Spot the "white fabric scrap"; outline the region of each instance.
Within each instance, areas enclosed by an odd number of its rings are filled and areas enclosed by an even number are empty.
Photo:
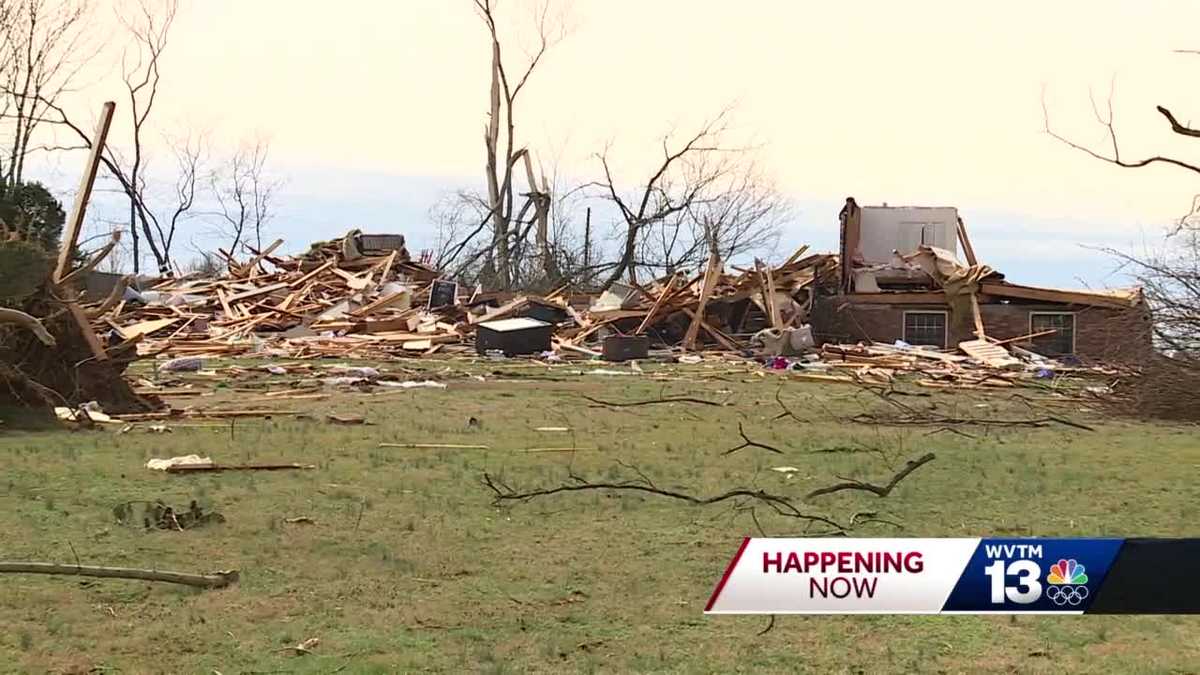
[[[443,383],[427,380],[423,381],[377,381],[376,384],[388,387],[409,389],[412,388],[428,388],[445,389],[447,385]]]
[[[153,470],[166,471],[171,467],[176,466],[209,466],[213,464],[211,458],[207,457],[203,457],[194,454],[190,455],[173,457],[166,459],[153,458],[147,461],[146,468]]]

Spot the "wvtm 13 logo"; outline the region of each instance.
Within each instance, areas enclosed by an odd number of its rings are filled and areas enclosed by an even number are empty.
[[[1042,545],[1031,544],[986,545],[986,556],[995,560],[983,570],[989,578],[992,604],[1002,604],[1007,601],[1019,604],[1032,604],[1038,601],[1043,595],[1058,607],[1079,607],[1089,595],[1088,580],[1085,567],[1073,558],[1062,558],[1050,566],[1043,585],[1041,565],[1032,558],[1043,558]],[[1016,560],[1007,560],[1015,557],[1021,558]]]

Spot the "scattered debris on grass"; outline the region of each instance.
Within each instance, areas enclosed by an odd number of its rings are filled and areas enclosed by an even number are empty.
[[[156,529],[181,531],[216,523],[223,523],[226,519],[222,514],[210,511],[206,513],[196,500],[191,500],[187,507],[179,508],[172,507],[160,500],[154,501],[131,501],[118,504],[113,510],[117,522],[124,525],[140,522],[145,529]]]

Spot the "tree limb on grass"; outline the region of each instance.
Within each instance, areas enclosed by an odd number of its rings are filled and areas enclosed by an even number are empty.
[[[743,424],[739,421],[738,426],[739,434],[744,441],[742,444],[727,450],[721,453],[723,455],[728,455],[748,447],[755,447],[767,450],[779,454],[784,454],[782,450],[768,445],[751,440],[744,432]]]
[[[846,490],[861,490],[871,492],[880,497],[887,497],[896,486],[900,482],[914,471],[935,458],[934,453],[928,453],[918,459],[907,462],[904,468],[897,472],[885,486],[880,486],[853,479],[838,476],[840,480],[847,481],[835,485],[816,489],[810,492],[805,496],[805,500]]]
[[[550,496],[555,494],[598,490],[620,492],[636,492],[655,495],[681,501],[698,506],[706,506],[740,498],[755,500],[764,504],[780,515],[807,521],[811,524],[821,524],[833,528],[824,534],[844,534],[848,528],[826,517],[802,512],[789,498],[755,489],[739,488],[708,497],[697,496],[677,491],[658,488],[647,484],[643,481],[594,482],[572,475],[573,483],[549,488],[518,492],[485,472],[481,482],[494,493],[493,504],[498,506],[510,502],[525,502],[538,497]]]
[[[236,570],[218,571],[211,574],[192,574],[170,571],[129,568],[73,565],[39,562],[0,562],[0,573],[19,573],[84,576],[106,578],[135,579],[173,583],[203,588],[222,588],[238,581],[240,575]]]
[[[586,395],[580,395],[585,399],[596,404],[614,407],[630,407],[646,405],[676,403],[692,403],[720,407],[725,406],[725,403],[690,397],[683,396],[679,397],[669,397],[639,401],[620,402],[616,401],[607,401]]]

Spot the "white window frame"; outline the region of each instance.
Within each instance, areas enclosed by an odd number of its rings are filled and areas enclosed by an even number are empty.
[[[941,310],[931,309],[929,310],[904,310],[903,313],[901,329],[901,338],[907,342],[907,334],[906,330],[907,324],[907,316],[910,314],[941,314],[943,317],[943,337],[940,348],[945,349],[948,343],[948,333],[949,323],[947,310]]]
[[[1029,311],[1028,334],[1034,333],[1033,322],[1034,316],[1040,315],[1061,316],[1071,316],[1071,348],[1068,354],[1072,355],[1076,354],[1077,313],[1073,311]],[[1029,338],[1031,345],[1034,338]]]

